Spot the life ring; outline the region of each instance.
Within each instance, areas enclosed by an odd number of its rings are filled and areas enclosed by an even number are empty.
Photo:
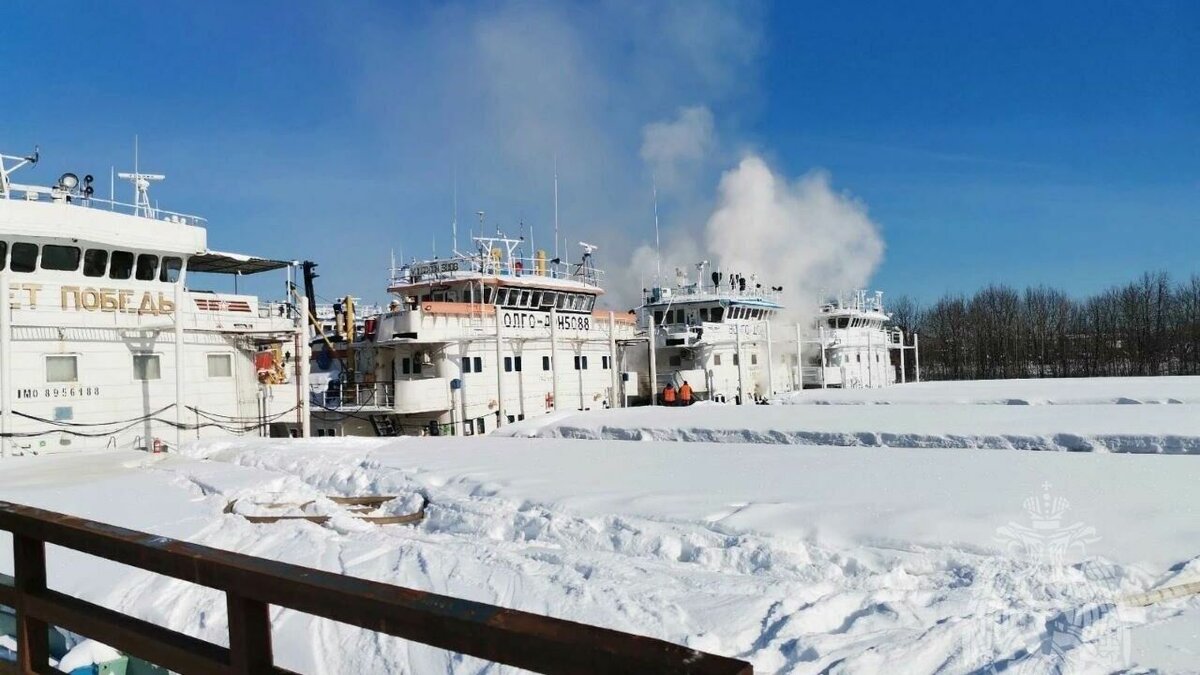
[[[431,312],[432,310],[432,305],[430,304],[425,304],[423,307],[423,311],[427,312]]]

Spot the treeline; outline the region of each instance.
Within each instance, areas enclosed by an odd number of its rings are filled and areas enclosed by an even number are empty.
[[[927,308],[904,296],[889,303],[894,325],[919,334],[921,379],[970,379],[1200,374],[1200,275],[1174,284],[1166,273],[1145,273],[1139,279],[1078,300],[1059,290],[1043,286],[1026,288],[1023,292],[1007,285],[990,285],[971,296],[947,295]],[[913,378],[911,356],[908,360],[908,378]]]

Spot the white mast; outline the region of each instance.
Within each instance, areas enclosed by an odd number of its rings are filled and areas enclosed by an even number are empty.
[[[554,162],[554,230],[555,250],[554,255],[555,259],[559,259],[559,249],[558,245],[559,239],[559,220],[558,197],[557,157],[555,155]]]
[[[454,173],[453,194],[453,209],[452,232],[452,253],[454,256],[458,256],[457,245],[457,217],[458,213],[457,206],[457,180],[456,169]]]
[[[652,179],[654,217],[656,248],[655,246],[656,258],[656,280],[661,277],[661,261],[659,231],[659,221],[657,207],[657,195],[656,182]]]

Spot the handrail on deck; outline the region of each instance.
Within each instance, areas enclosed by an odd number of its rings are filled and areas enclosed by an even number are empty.
[[[701,652],[657,639],[279,562],[140,532],[41,509],[0,501],[0,528],[13,534],[14,574],[12,586],[0,585],[0,603],[16,609],[18,650],[17,673],[50,673],[48,631],[51,624],[102,642],[167,669],[183,673],[284,673],[274,665],[269,608],[274,605],[508,665],[544,673],[690,673],[700,675],[750,675],[753,671],[747,662]],[[229,619],[228,648],[176,632],[48,589],[45,559],[45,544],[53,544],[225,592]]]

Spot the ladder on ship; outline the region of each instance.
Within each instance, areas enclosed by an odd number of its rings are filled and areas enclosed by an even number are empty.
[[[370,420],[373,426],[377,436],[383,437],[398,436],[399,432],[392,417],[388,415],[371,415]]]

